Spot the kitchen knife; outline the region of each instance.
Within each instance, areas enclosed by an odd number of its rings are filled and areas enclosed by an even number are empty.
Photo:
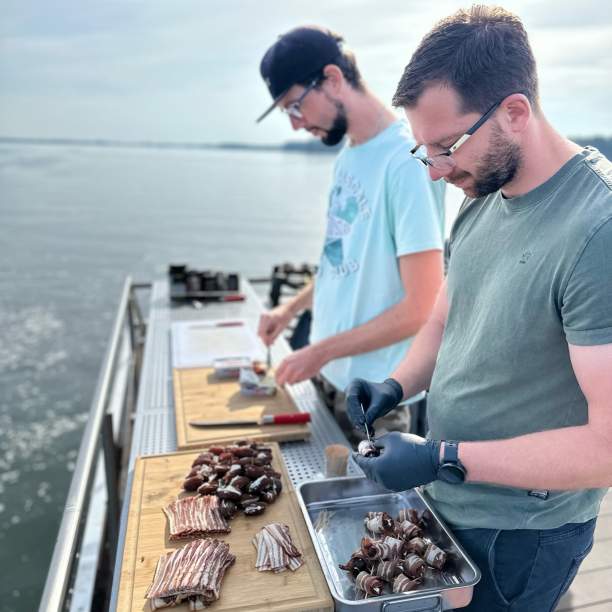
[[[311,419],[310,413],[303,413],[288,413],[264,415],[259,420],[251,419],[229,420],[195,420],[189,421],[189,424],[195,427],[219,427],[242,426],[275,425],[288,425],[308,423]]]

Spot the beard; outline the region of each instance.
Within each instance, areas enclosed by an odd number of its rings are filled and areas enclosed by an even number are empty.
[[[522,155],[519,145],[507,139],[500,127],[494,124],[492,132],[491,143],[489,149],[478,166],[475,176],[474,190],[477,197],[483,197],[497,191],[512,180],[515,176],[522,163]]]
[[[467,196],[474,198],[480,198],[495,192],[500,189],[514,178],[522,163],[522,155],[519,145],[509,140],[498,125],[494,123],[493,127],[490,144],[488,149],[476,167],[476,171],[472,175],[475,184],[470,189],[463,189]],[[459,181],[470,176],[470,173],[464,172],[453,177],[453,182]]]
[[[340,101],[334,101],[337,111],[331,127],[327,130],[325,130],[326,135],[321,138],[321,142],[325,145],[330,146],[336,146],[344,137],[348,128],[348,121],[345,107]]]

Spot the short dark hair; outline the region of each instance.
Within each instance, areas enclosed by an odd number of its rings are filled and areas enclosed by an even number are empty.
[[[328,32],[336,41],[342,53],[331,63],[338,66],[347,82],[356,90],[363,90],[364,86],[362,76],[357,65],[355,56],[352,50],[344,46],[344,40],[343,36],[328,29]],[[306,86],[310,84],[315,77],[323,78],[323,69],[320,72],[307,80],[303,82],[299,82],[298,85]]]
[[[497,102],[510,94],[520,92],[524,94],[535,108],[539,107],[536,64],[526,31],[519,17],[503,8],[474,5],[470,9],[460,10],[439,22],[423,39],[414,53],[399,82],[393,100],[394,107],[414,107],[425,89],[432,84],[439,83],[448,85],[455,89],[460,96],[463,112],[484,112]]]

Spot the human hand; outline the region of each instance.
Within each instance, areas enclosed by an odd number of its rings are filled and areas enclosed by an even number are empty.
[[[381,383],[376,383],[357,378],[350,383],[346,391],[346,403],[349,419],[355,428],[364,431],[366,422],[371,435],[374,433],[373,422],[386,414],[396,407],[403,398],[403,391],[401,385],[395,380],[390,378]]]
[[[294,352],[283,360],[277,369],[275,374],[276,382],[280,385],[297,383],[312,377],[318,373],[328,360],[319,346],[316,344],[305,347]]]
[[[289,309],[284,305],[280,305],[273,309],[262,314],[260,318],[257,331],[258,335],[266,346],[271,345],[281,332],[285,329],[292,319],[292,315]]]
[[[396,432],[390,432],[375,441],[376,447],[382,450],[379,456],[364,457],[358,453],[353,453],[353,459],[361,468],[369,479],[376,481],[389,490],[402,491],[426,484],[437,479],[437,475],[440,464],[440,441],[425,439],[415,435]]]

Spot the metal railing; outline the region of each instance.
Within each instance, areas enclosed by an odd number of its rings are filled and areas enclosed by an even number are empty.
[[[38,612],[62,612],[66,606],[88,507],[90,493],[101,449],[103,450],[106,475],[107,499],[106,528],[107,541],[110,547],[108,556],[112,571],[117,535],[120,503],[118,485],[120,476],[122,445],[129,444],[129,436],[125,433],[137,398],[138,384],[146,326],[135,293],[139,289],[148,289],[152,285],[148,283],[134,283],[128,276],[124,283],[108,347],[103,362],[80,447],[76,464]],[[129,370],[119,422],[119,431],[113,434],[113,422],[108,411],[109,400],[117,370],[120,348],[126,340],[130,349]]]

